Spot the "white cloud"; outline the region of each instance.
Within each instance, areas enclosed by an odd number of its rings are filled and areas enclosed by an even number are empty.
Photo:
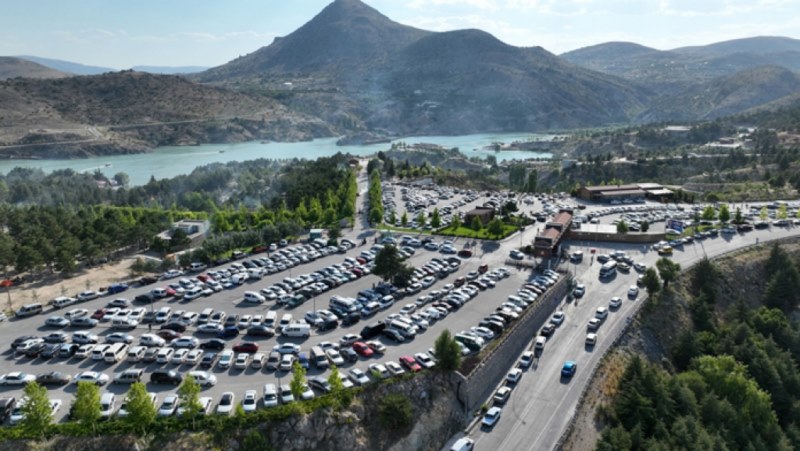
[[[412,0],[405,5],[413,9],[428,9],[432,7],[445,6],[452,7],[456,6],[477,8],[483,10],[497,10],[498,8],[497,2],[492,0]]]

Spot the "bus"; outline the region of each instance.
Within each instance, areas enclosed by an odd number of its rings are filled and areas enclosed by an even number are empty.
[[[615,275],[617,271],[617,262],[613,260],[610,260],[603,264],[600,270],[600,278],[607,278],[611,277]]]

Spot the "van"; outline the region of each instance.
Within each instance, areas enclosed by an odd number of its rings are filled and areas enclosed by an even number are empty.
[[[199,287],[200,286],[195,286],[186,291],[185,291],[183,299],[188,300],[193,300],[203,295],[203,288]]]
[[[545,344],[547,340],[547,338],[543,336],[537,336],[534,348],[539,351],[540,351],[544,350]]]
[[[396,320],[392,320],[389,325],[389,327],[399,332],[407,339],[411,339],[415,337],[416,333],[415,327],[403,321]]]
[[[266,326],[274,329],[276,325],[277,318],[277,314],[275,310],[272,310],[268,311],[265,317],[264,324]]]
[[[250,268],[252,269],[248,269],[247,273],[249,281],[250,280],[261,280],[263,276],[263,271],[259,268]]]
[[[277,370],[281,359],[281,354],[276,351],[272,351],[269,355],[266,364],[266,369]]]
[[[103,359],[108,363],[116,363],[120,361],[126,357],[128,352],[129,346],[124,343],[115,343],[106,350],[103,355]]]
[[[262,368],[266,360],[266,356],[263,352],[258,352],[253,355],[251,362],[251,367],[255,369],[259,369]]]
[[[293,323],[284,327],[281,331],[281,335],[288,337],[299,337],[306,338],[310,337],[310,325],[303,323]]]
[[[92,353],[91,355],[93,360],[103,360],[106,350],[110,348],[110,345],[106,344],[98,344],[93,348]]]
[[[100,416],[102,419],[106,419],[110,418],[114,411],[116,402],[116,396],[112,393],[104,393],[101,398],[100,403]]]
[[[354,313],[358,311],[355,299],[350,298],[346,298],[339,296],[333,296],[330,300],[329,304],[331,308],[339,309],[347,313]]]
[[[129,369],[120,373],[114,378],[113,382],[117,384],[132,384],[137,382],[141,382],[142,377],[145,372],[141,369]]]
[[[206,265],[200,262],[194,262],[190,264],[189,269],[192,272],[199,272],[204,270],[208,267]]]
[[[327,369],[330,365],[328,358],[325,352],[318,346],[314,346],[311,350],[311,359],[315,366],[320,369]]]
[[[54,309],[60,309],[73,304],[77,303],[77,299],[68,297],[61,296],[56,298],[52,301],[52,305]]]
[[[208,322],[209,318],[213,315],[215,309],[211,308],[205,308],[200,314],[197,320],[198,325],[199,324],[204,324]]]
[[[473,450],[474,445],[474,441],[467,437],[462,437],[455,442],[450,449],[450,451],[469,451]]]
[[[143,358],[147,350],[147,346],[135,346],[130,348],[127,355],[127,361],[133,363],[140,362]]]
[[[16,311],[16,316],[21,317],[26,317],[31,316],[42,313],[43,309],[42,305],[38,303],[31,304],[25,305],[20,308]]]
[[[278,406],[278,397],[277,388],[275,384],[269,383],[264,385],[264,392],[263,399],[264,407],[274,407]]]

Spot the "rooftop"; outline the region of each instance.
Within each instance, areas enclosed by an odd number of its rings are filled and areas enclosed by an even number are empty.
[[[590,192],[618,191],[621,190],[632,190],[640,188],[638,185],[606,185],[604,186],[586,186],[582,188]]]
[[[639,189],[627,189],[625,190],[617,190],[606,192],[605,191],[601,192],[601,195],[606,197],[623,196],[631,196],[635,195],[644,196],[646,191]]]

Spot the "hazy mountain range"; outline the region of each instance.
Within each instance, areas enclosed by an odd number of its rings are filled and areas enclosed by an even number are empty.
[[[432,32],[399,24],[358,0],[336,0],[296,31],[232,62],[199,72],[188,73],[202,68],[139,68],[152,72],[182,71],[197,96],[214,86],[214,97],[225,91],[246,101],[250,111],[280,108],[288,121],[316,125],[305,128],[321,135],[339,135],[368,131],[398,135],[547,130],[666,120],[700,120],[796,102],[800,94],[800,40],[777,37],[758,37],[662,51],[631,43],[606,43],[556,55],[540,47],[516,47],[505,44],[486,32],[475,30]],[[64,80],[44,80],[39,83],[53,83],[63,100],[54,99],[46,87],[36,91],[36,99],[62,114],[92,126],[108,95],[134,92],[142,79],[127,72],[118,77],[74,76],[68,87],[81,92],[75,104],[63,105]],[[192,104],[192,117],[211,118],[227,114],[222,107],[198,99],[176,98],[161,90],[158,105],[178,114],[178,104]],[[110,69],[24,56],[43,65],[27,67],[31,76],[47,76],[47,68],[58,70],[52,76],[106,72]],[[158,113],[141,104],[135,118],[140,123],[157,122]],[[25,77],[25,69],[8,70],[12,62],[0,60],[0,75]],[[34,94],[14,84],[3,87],[20,101]],[[149,85],[141,87],[152,90],[153,79],[147,78]],[[69,109],[81,110],[81,115],[70,114]],[[17,124],[23,129],[37,124]],[[216,134],[208,139],[226,139]]]

